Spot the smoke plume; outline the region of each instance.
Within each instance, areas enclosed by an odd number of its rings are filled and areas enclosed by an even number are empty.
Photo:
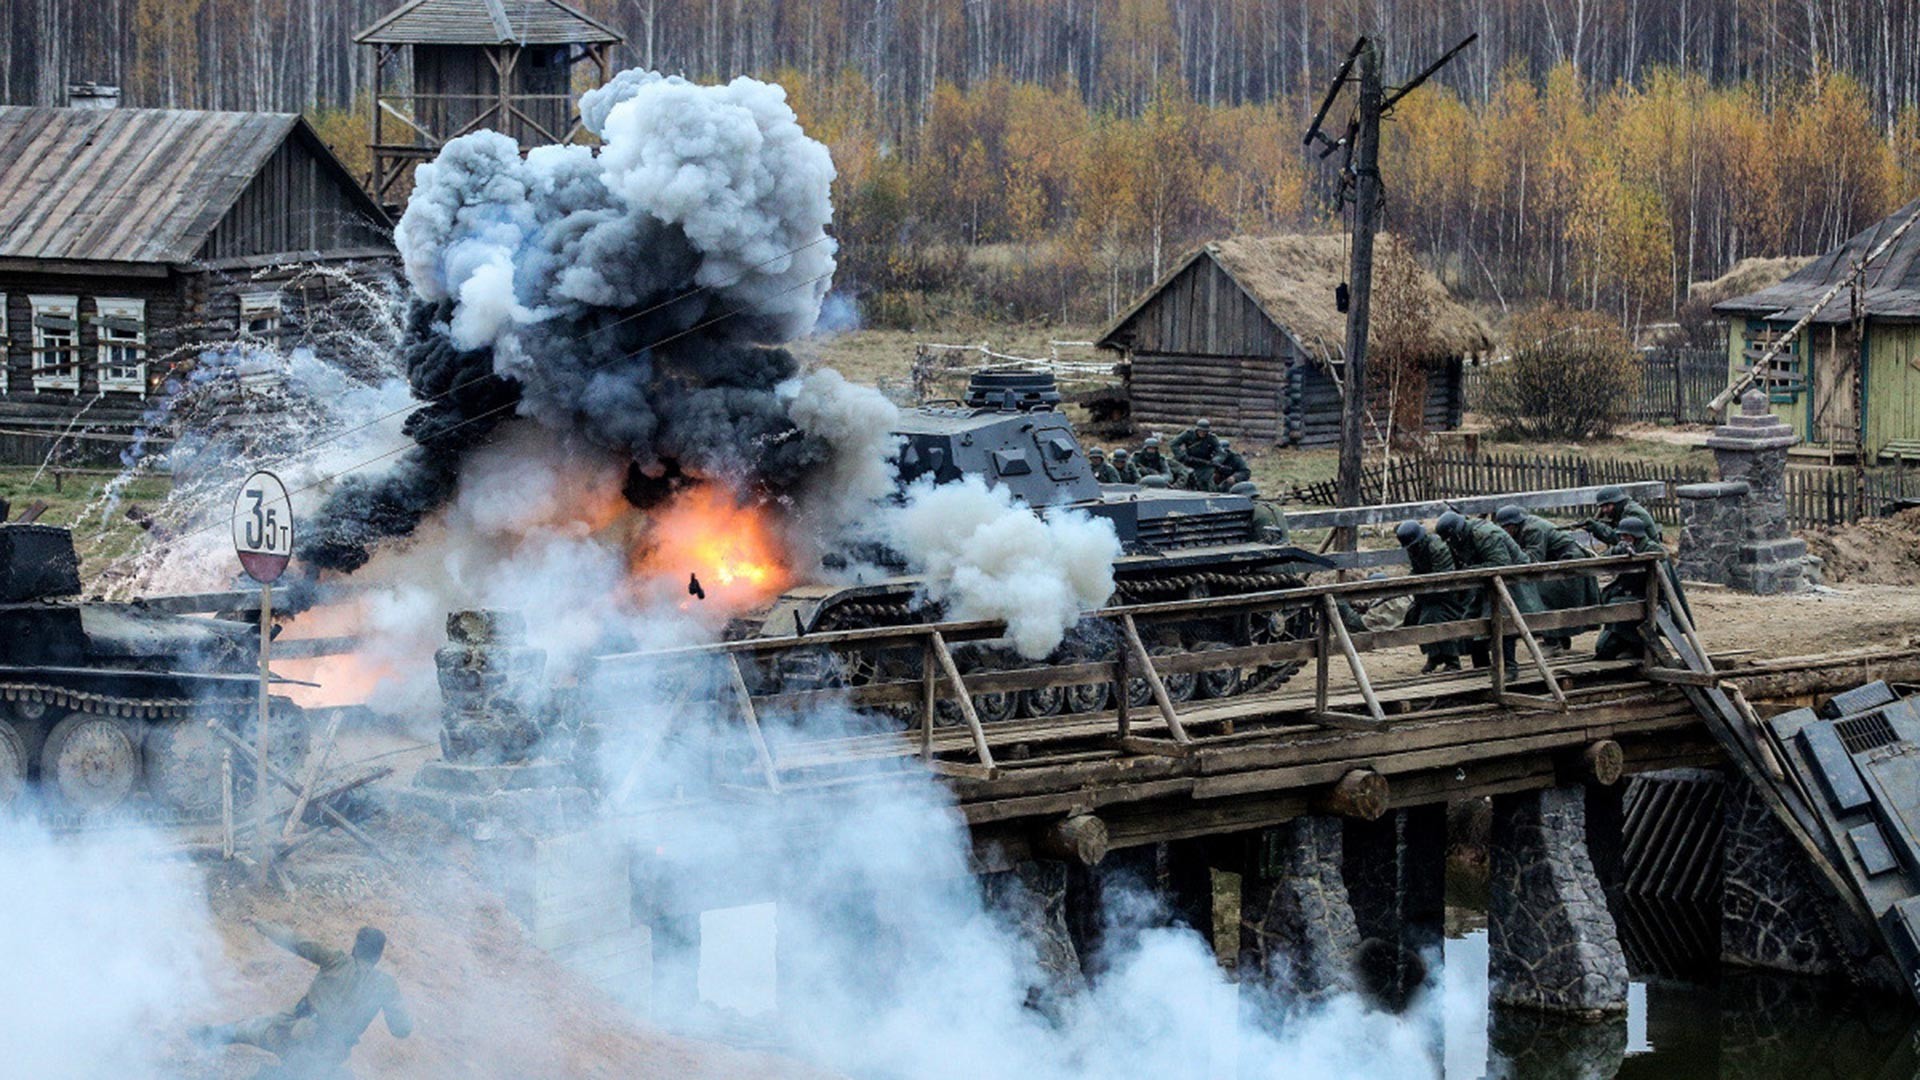
[[[416,174],[415,189],[395,234],[413,296],[406,346],[408,377],[423,405],[406,424],[414,446],[384,475],[349,478],[336,489],[300,554],[313,569],[356,570],[381,538],[409,535],[454,493],[465,457],[512,415],[627,458],[643,480],[669,484],[674,476],[720,478],[762,493],[787,493],[830,455],[825,443],[796,424],[777,388],[799,373],[792,355],[776,346],[809,330],[831,283],[835,244],[826,234],[833,166],[825,148],[803,134],[779,87],[744,78],[722,86],[701,86],[648,72],[627,71],[581,99],[583,119],[602,146],[540,146],[522,158],[512,138],[486,131],[452,140]]]

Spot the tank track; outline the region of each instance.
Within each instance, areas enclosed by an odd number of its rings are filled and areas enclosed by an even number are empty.
[[[111,695],[45,683],[0,682],[0,703],[35,703],[67,711],[67,715],[89,715],[150,724],[159,723],[218,720],[234,731],[254,717],[258,704],[255,694],[226,697],[136,697]],[[151,794],[146,764],[143,760],[134,791],[126,801],[104,812],[66,807],[57,800],[44,800],[35,818],[50,829],[61,832],[122,827],[132,824],[166,827],[203,825],[220,820],[218,799],[210,799],[207,809],[195,811],[166,805]],[[149,725],[140,729],[135,752],[153,732]],[[37,785],[44,787],[48,781],[42,776]],[[38,757],[37,748],[28,757]]]

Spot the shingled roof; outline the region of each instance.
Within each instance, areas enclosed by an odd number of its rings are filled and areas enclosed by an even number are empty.
[[[0,258],[163,264],[189,262],[275,150],[297,134],[337,170],[344,186],[364,200],[364,194],[297,114],[135,109],[76,109],[0,105]],[[366,199],[371,218],[380,221],[380,212]]]
[[[1195,261],[1210,257],[1250,297],[1268,319],[1289,334],[1304,349],[1324,362],[1336,361],[1344,355],[1346,318],[1336,307],[1335,288],[1349,276],[1349,250],[1346,239],[1338,234],[1318,235],[1291,234],[1267,236],[1237,236],[1210,243],[1189,254],[1099,335],[1098,343],[1110,348],[1132,319]],[[1490,348],[1489,328],[1469,309],[1458,302],[1432,274],[1421,267],[1418,281],[1431,300],[1433,343],[1441,356],[1472,356]],[[1400,243],[1397,237],[1383,234],[1377,241],[1381,248]]]
[[[412,0],[359,32],[353,40],[362,44],[458,45],[521,44],[609,44],[625,40],[622,34],[559,0]]]
[[[1713,310],[1722,314],[1755,316],[1793,322],[1803,317],[1822,294],[1849,275],[1854,264],[1908,218],[1920,211],[1918,198],[1772,286],[1715,304]],[[1911,229],[1865,272],[1862,300],[1866,316],[1895,319],[1920,319],[1920,226]],[[1851,306],[1844,294],[1816,317],[1815,323],[1842,323],[1851,320]]]

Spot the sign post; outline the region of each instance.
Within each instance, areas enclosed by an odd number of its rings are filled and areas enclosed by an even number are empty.
[[[256,788],[254,794],[255,824],[255,847],[258,873],[264,882],[268,874],[272,850],[268,826],[271,780],[269,773],[269,697],[272,584],[284,572],[290,562],[293,546],[293,515],[287,488],[273,472],[259,471],[247,478],[236,500],[231,519],[234,546],[246,574],[261,584],[259,624]]]

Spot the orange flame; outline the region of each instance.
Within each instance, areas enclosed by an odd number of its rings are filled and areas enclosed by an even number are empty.
[[[730,490],[718,485],[702,485],[689,488],[648,512],[648,524],[635,569],[641,575],[657,581],[686,583],[695,577],[706,594],[705,601],[732,613],[768,603],[786,587],[791,578],[774,526],[763,508],[740,504]],[[681,606],[689,609],[702,602],[689,594]]]

